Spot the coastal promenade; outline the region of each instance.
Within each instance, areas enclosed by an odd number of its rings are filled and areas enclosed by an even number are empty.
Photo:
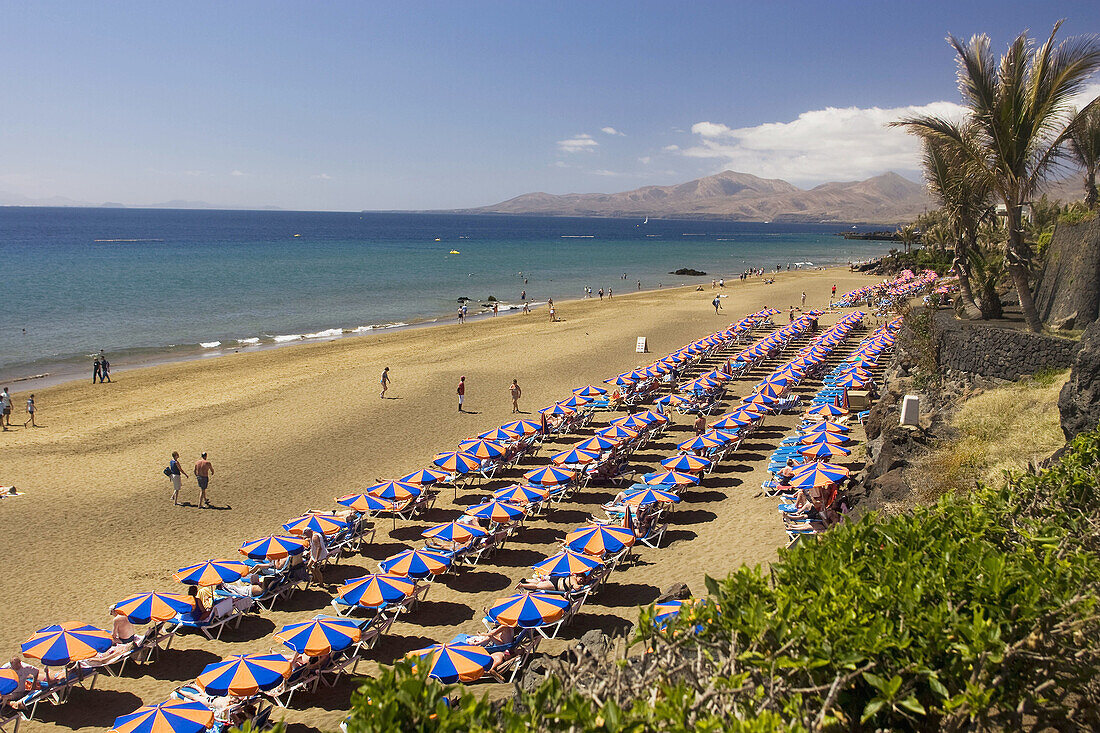
[[[823,306],[833,281],[841,292],[872,282],[872,278],[839,271],[781,274],[775,285],[730,283],[719,317],[708,305],[714,294],[685,288],[560,305],[563,322],[549,325],[541,314],[488,318],[460,327],[453,325],[135,371],[105,390],[77,383],[38,392],[45,428],[4,435],[4,480],[29,493],[3,505],[3,538],[20,573],[6,583],[0,633],[11,650],[41,625],[71,619],[104,624],[107,606],[133,591],[171,588],[171,570],[215,556],[230,556],[242,540],[262,535],[307,507],[331,507],[333,497],[424,466],[434,453],[511,418],[506,386],[516,377],[525,390],[521,408],[533,411],[581,386],[655,358],[633,352],[635,336],[645,335],[657,356],[768,304],[784,311],[806,290],[808,307]],[[701,593],[702,574],[721,575],[743,563],[768,562],[785,539],[772,499],[755,499],[766,462],[766,446],[745,446],[678,512],[668,538],[673,547],[648,552],[576,618],[565,639],[591,628],[615,629],[633,621],[637,605],[651,602],[663,586],[683,580]],[[35,730],[97,729],[143,702],[154,702],[224,654],[260,650],[273,629],[322,609],[330,596],[311,590],[229,632],[217,644],[194,636],[181,638],[155,665],[130,669],[122,679],[102,679],[93,693],[75,692],[71,705],[41,711]],[[401,620],[374,653],[382,661],[472,627],[484,609],[607,497],[591,489],[527,529],[492,563],[438,583],[417,613]],[[210,492],[216,510],[171,507],[167,480],[159,473],[171,449],[192,460],[207,449],[218,470]],[[376,544],[328,572],[335,582],[373,570],[374,563],[411,543],[432,517],[389,532],[383,523]],[[347,707],[349,685],[297,699],[286,720],[333,730]],[[465,415],[454,411],[453,384],[462,373],[470,384]],[[393,368],[392,400],[378,400],[376,383],[383,365]],[[771,419],[751,443],[765,442],[771,425],[780,434],[797,420],[794,416]],[[665,445],[653,445],[638,460],[667,455]],[[442,501],[438,510],[453,513],[454,502]],[[667,442],[682,439],[683,431],[671,431]]]

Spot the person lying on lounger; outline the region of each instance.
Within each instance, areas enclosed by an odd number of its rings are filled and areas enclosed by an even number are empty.
[[[501,624],[499,624],[485,634],[467,637],[468,644],[486,647],[508,647],[504,649],[489,652],[493,661],[488,671],[490,674],[502,664],[514,656],[515,652],[510,648],[515,638],[515,628]]]
[[[7,666],[17,675],[17,686],[8,696],[0,696],[0,704],[7,703],[14,709],[22,709],[21,699],[30,691],[37,689],[41,672],[38,668],[24,662],[17,656],[12,658]]]
[[[529,579],[522,579],[517,586],[522,590],[567,592],[583,588],[587,581],[587,574],[576,573],[568,576],[554,576],[544,579],[536,577]]]
[[[777,473],[778,484],[781,486],[789,486],[791,478],[795,475],[795,462],[793,458],[788,458],[785,466]]]

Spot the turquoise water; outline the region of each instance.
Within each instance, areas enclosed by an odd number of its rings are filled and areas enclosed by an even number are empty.
[[[836,235],[844,226],[652,220],[647,224],[634,220],[419,214],[0,208],[0,279],[4,306],[0,326],[0,380],[48,372],[85,370],[91,353],[104,348],[115,364],[316,338],[453,316],[459,297],[469,297],[472,315],[491,294],[506,304],[517,303],[524,288],[531,301],[582,297],[584,286],[622,291],[681,284],[733,276],[747,268],[799,262],[834,264],[881,255],[889,245],[845,240]],[[705,279],[674,276],[668,273],[684,266],[709,272]]]

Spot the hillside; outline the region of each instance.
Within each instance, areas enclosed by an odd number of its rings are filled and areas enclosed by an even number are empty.
[[[525,194],[497,204],[470,210],[469,213],[491,213],[621,217],[638,216],[668,217],[699,216],[746,221],[831,221],[893,224],[910,220],[933,205],[923,186],[890,172],[861,181],[825,183],[806,191],[780,179],[764,179],[750,174],[726,171],[718,174],[672,186],[649,186],[625,192],[556,195],[544,193]]]

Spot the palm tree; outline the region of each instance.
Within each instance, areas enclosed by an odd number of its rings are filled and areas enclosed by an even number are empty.
[[[1042,328],[1029,285],[1031,253],[1022,228],[1022,208],[1032,198],[1047,171],[1056,162],[1066,140],[1071,111],[1071,97],[1081,90],[1100,63],[1100,39],[1090,36],[1068,39],[1056,44],[1055,37],[1062,22],[1057,23],[1046,42],[1037,48],[1024,32],[1013,41],[997,65],[991,52],[989,37],[975,34],[967,44],[951,35],[947,39],[957,53],[959,87],[976,130],[975,138],[968,141],[957,136],[958,127],[937,116],[913,117],[894,122],[923,137],[936,139],[954,148],[987,177],[1006,208],[1007,222],[1006,263],[1019,297],[1022,313],[1030,330],[1040,332]]]
[[[922,165],[930,193],[941,203],[944,216],[956,243],[952,268],[959,278],[960,296],[968,316],[979,314],[984,318],[991,318],[995,307],[984,297],[976,298],[971,283],[971,263],[973,258],[980,256],[978,242],[978,227],[991,210],[992,190],[988,178],[973,169],[966,157],[960,154],[956,146],[945,144],[937,138],[924,138]],[[954,133],[960,139],[970,139],[975,133],[972,125],[958,126]]]
[[[912,245],[918,239],[918,232],[916,226],[910,223],[896,230],[896,234],[898,238],[902,243],[906,254],[910,254]]]
[[[1097,170],[1100,165],[1100,96],[1083,108],[1075,117],[1068,130],[1069,134],[1068,148],[1071,155],[1085,171],[1085,192],[1084,203],[1090,209],[1096,209],[1100,206],[1096,181]]]

